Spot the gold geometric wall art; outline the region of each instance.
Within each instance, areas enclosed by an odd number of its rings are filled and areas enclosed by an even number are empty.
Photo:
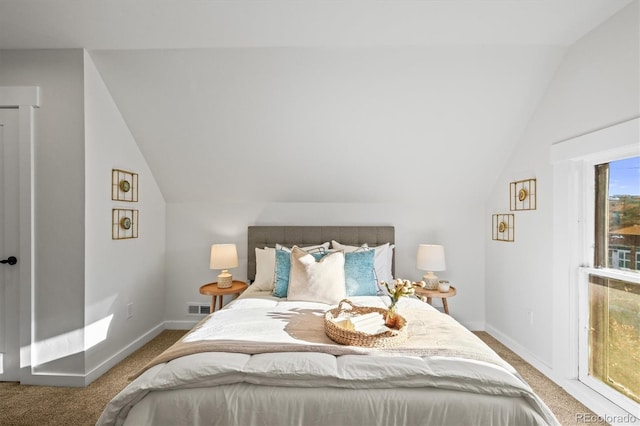
[[[515,221],[514,214],[492,214],[492,239],[497,241],[514,242],[514,229]]]
[[[112,169],[112,177],[111,186],[112,200],[117,201],[134,202],[138,202],[138,174],[133,172],[117,169]]]
[[[510,183],[510,211],[529,210],[536,210],[537,206],[537,196],[536,179],[528,179],[517,181]]]
[[[116,240],[138,238],[138,225],[139,211],[136,209],[124,209],[114,208],[112,211],[112,239]]]

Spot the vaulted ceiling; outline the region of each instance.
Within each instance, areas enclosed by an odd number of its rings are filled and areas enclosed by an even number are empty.
[[[154,174],[168,202],[210,201],[222,198],[233,201],[334,202],[378,202],[439,197],[455,191],[482,197],[499,173],[563,57],[566,48],[631,2],[625,0],[284,1],[48,0],[0,0],[0,49],[87,48]]]

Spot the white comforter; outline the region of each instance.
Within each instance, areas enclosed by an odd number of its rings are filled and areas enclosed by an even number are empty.
[[[205,424],[216,425],[239,424],[316,424],[321,425],[370,424],[494,424],[535,425],[558,424],[552,413],[512,369],[475,336],[458,325],[459,338],[471,345],[479,345],[469,354],[481,352],[481,356],[467,356],[454,347],[454,356],[442,356],[437,353],[441,345],[437,342],[420,356],[410,344],[390,351],[375,351],[336,345],[324,335],[306,326],[330,307],[322,304],[279,301],[268,297],[257,298],[245,297],[235,301],[203,323],[182,340],[204,345],[215,351],[189,354],[151,367],[129,385],[108,404],[99,420],[98,425],[125,424]],[[416,300],[402,299],[401,313],[427,309],[430,318],[441,318],[448,328],[453,320]],[[356,298],[351,301],[368,306],[383,306],[383,300],[374,297]],[[440,327],[433,321],[433,329]]]

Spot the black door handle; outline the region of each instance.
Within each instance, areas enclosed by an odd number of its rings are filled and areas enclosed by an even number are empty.
[[[17,258],[13,256],[11,256],[4,260],[0,260],[0,264],[4,264],[15,265],[17,262]]]

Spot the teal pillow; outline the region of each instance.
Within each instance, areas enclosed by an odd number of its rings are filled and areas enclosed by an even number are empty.
[[[275,268],[274,289],[272,294],[276,297],[282,298],[287,297],[289,283],[291,264],[291,252],[281,249],[275,250],[276,257]],[[318,260],[325,256],[327,253],[321,252],[316,253],[311,253],[314,258]]]
[[[288,284],[290,272],[290,259],[291,253],[281,249],[275,250],[275,274],[273,295],[277,297],[286,297],[288,288]]]
[[[375,296],[377,293],[377,284],[374,269],[374,264],[375,250],[368,250],[364,251],[360,251],[345,253],[345,270],[346,296]]]

